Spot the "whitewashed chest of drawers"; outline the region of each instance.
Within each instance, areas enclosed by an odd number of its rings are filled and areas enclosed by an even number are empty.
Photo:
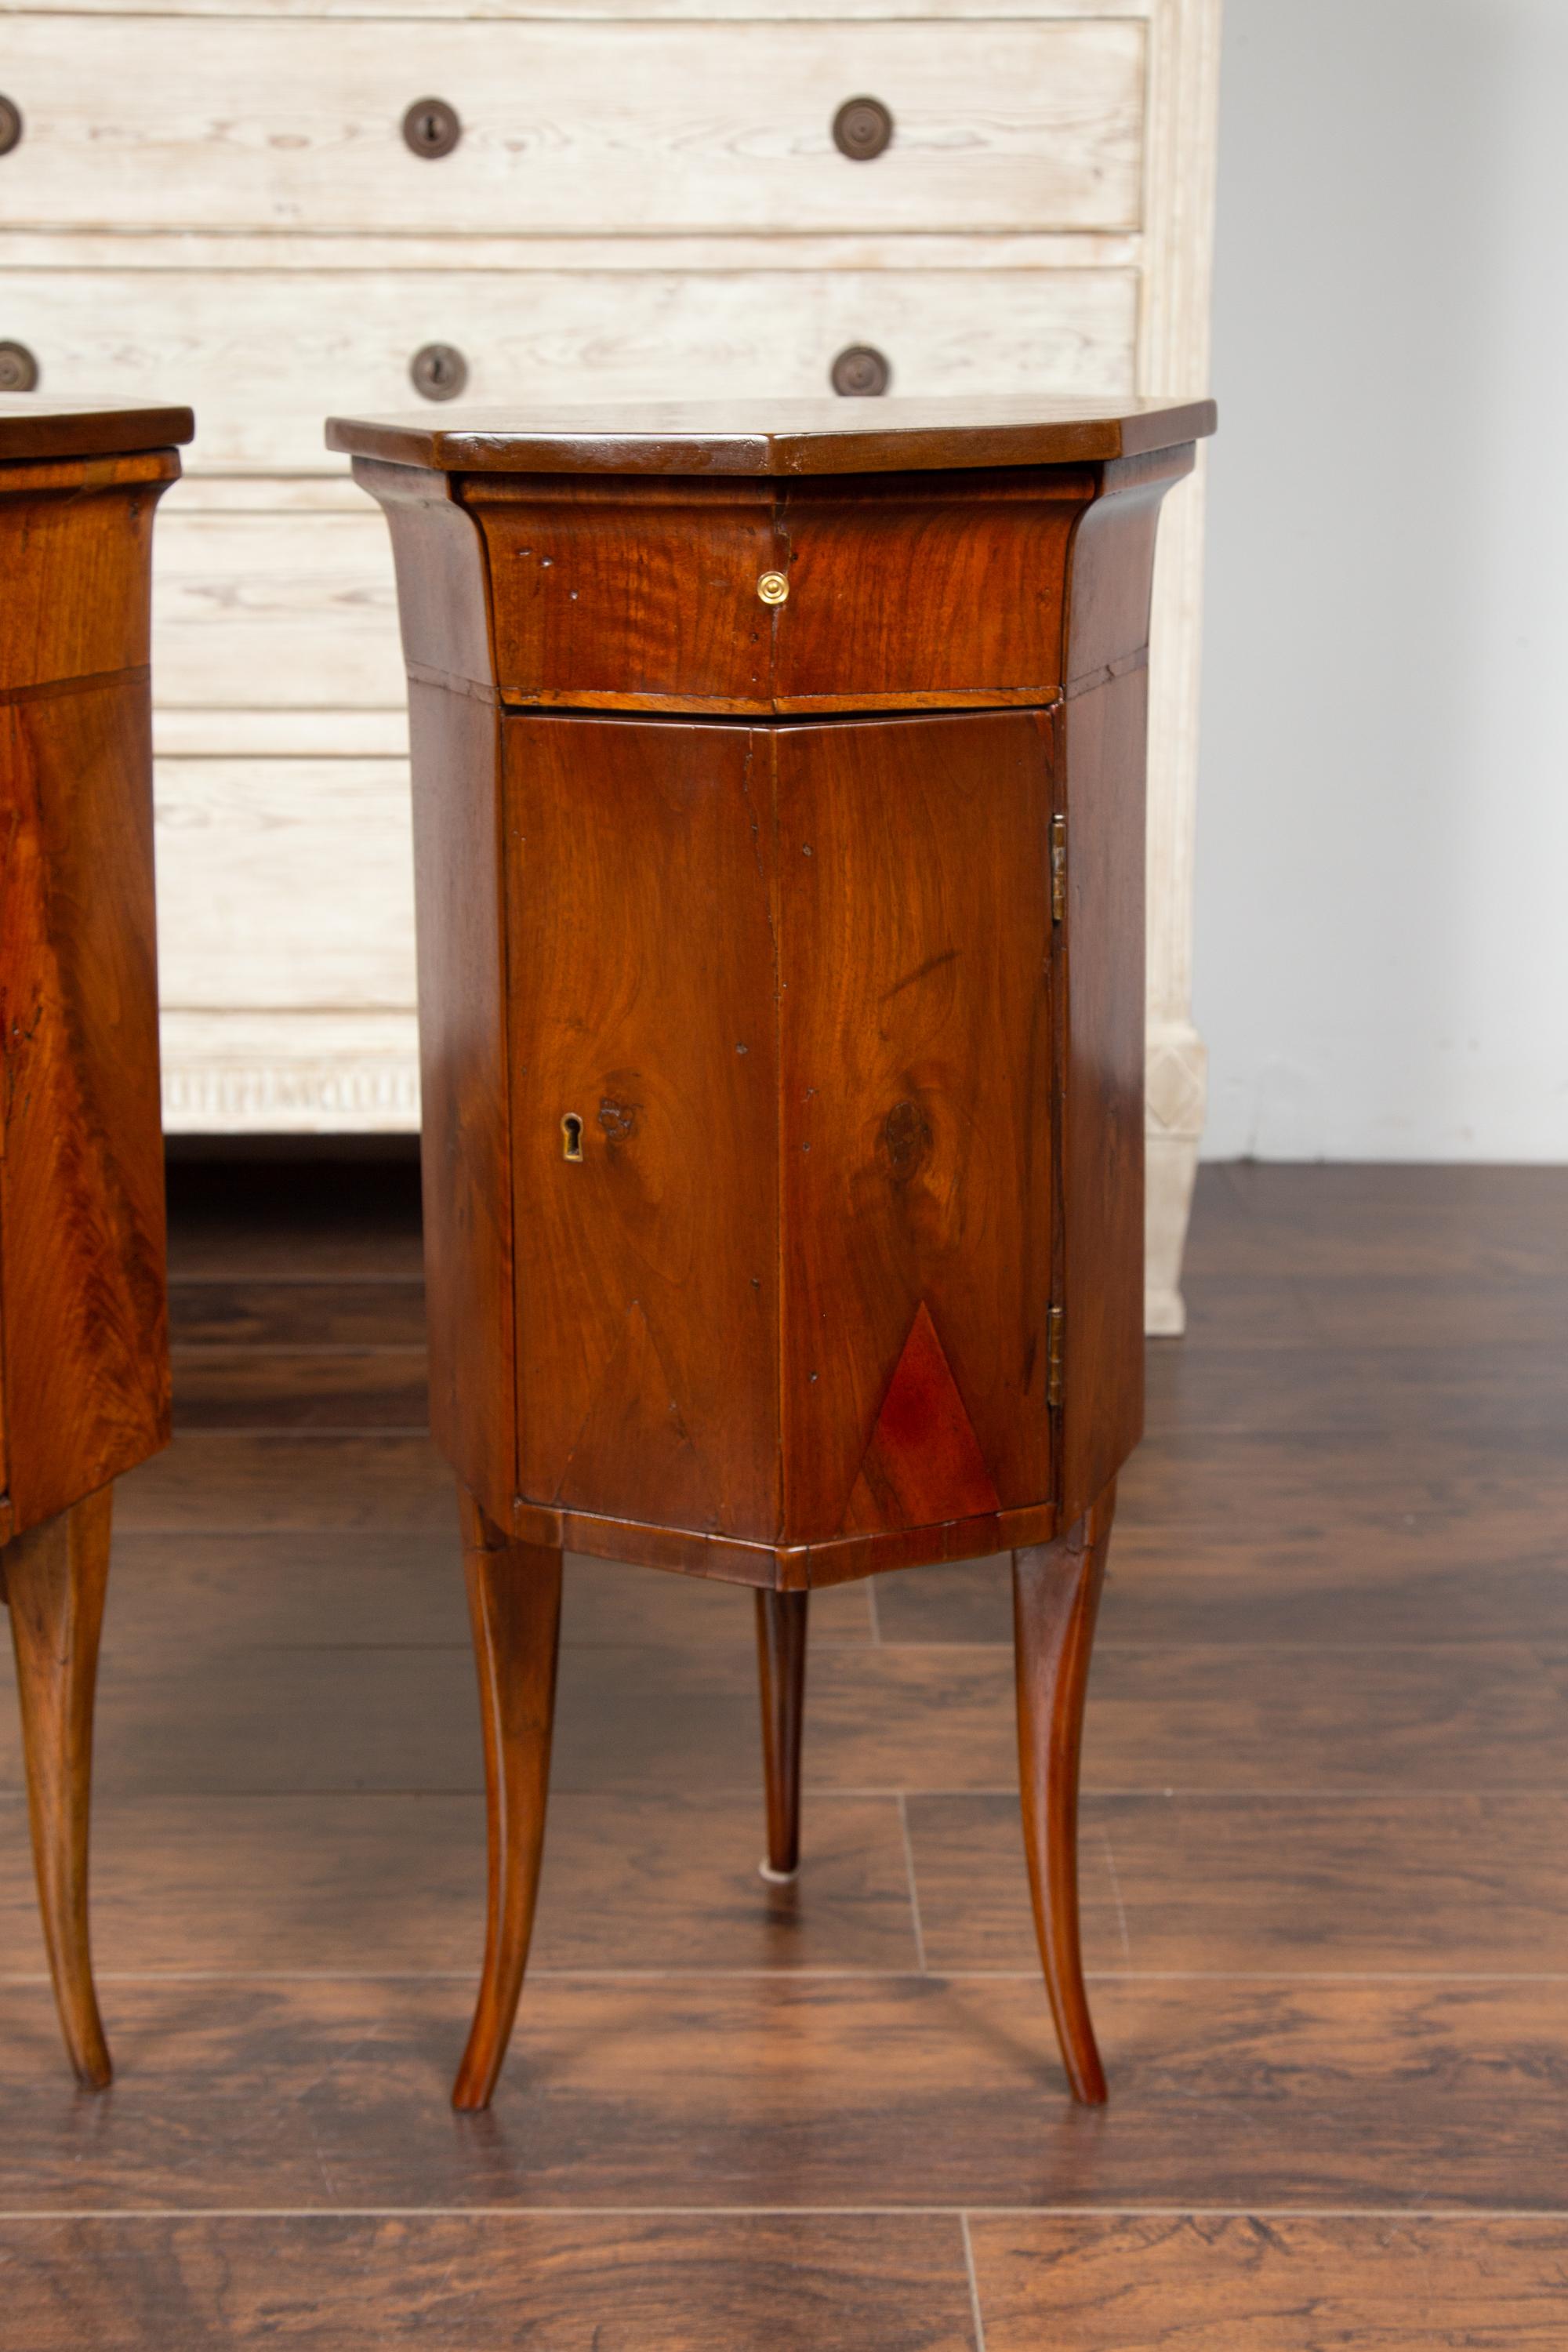
[[[322,415],[417,405],[410,367],[434,347],[438,390],[463,362],[473,399],[820,393],[842,352],[879,353],[899,393],[1205,391],[1218,0],[644,0],[636,15],[589,0],[164,0],[155,14],[121,0],[77,0],[69,12],[0,3],[0,145],[1,374],[45,391],[193,403],[199,436],[160,521],[154,661],[166,1118],[172,1131],[392,1129],[418,1123],[403,682],[391,570],[383,520],[321,446]],[[1202,478],[1172,495],[1162,529],[1151,772],[1151,1321],[1169,1328],[1204,1092],[1202,1050],[1189,1020],[1190,884]],[[843,102],[865,96],[886,110],[893,135],[871,161],[839,152],[833,123]],[[415,152],[404,119],[424,99],[453,109],[461,136],[437,157]]]

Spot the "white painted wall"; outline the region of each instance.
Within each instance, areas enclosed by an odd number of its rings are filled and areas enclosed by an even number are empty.
[[[1227,0],[1222,90],[1214,374],[1222,427],[1213,450],[1198,853],[1196,1018],[1212,1053],[1208,1157],[1568,1160],[1568,0]]]

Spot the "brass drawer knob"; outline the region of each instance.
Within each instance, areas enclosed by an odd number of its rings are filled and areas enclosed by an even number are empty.
[[[893,138],[893,119],[888,108],[873,98],[861,96],[846,100],[838,109],[833,122],[833,137],[838,151],[850,160],[860,162],[874,160],[887,149]]]
[[[0,154],[7,153],[19,145],[23,133],[23,119],[19,108],[7,97],[0,96]]]
[[[853,397],[879,396],[887,392],[892,372],[886,357],[874,347],[856,345],[846,348],[833,361],[830,371],[830,381],[834,392],[841,396]]]
[[[432,401],[445,401],[458,397],[468,382],[468,364],[463,354],[457,347],[444,343],[432,343],[420,348],[410,363],[410,380],[423,397]]]
[[[403,121],[403,136],[411,152],[423,159],[435,160],[448,154],[458,144],[463,130],[457,110],[448,102],[434,97],[417,100],[407,109]]]
[[[16,341],[0,341],[0,393],[26,393],[35,390],[39,383],[40,372],[36,357],[26,346]]]
[[[782,605],[789,596],[789,582],[784,574],[775,571],[768,571],[760,575],[757,583],[757,593],[761,601],[771,606]]]

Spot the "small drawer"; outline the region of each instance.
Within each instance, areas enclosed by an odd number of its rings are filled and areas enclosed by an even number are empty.
[[[662,231],[1130,230],[1140,225],[1145,27],[1131,18],[750,23],[355,22],[276,16],[200,24],[154,15],[99,19],[89,42],[64,38],[56,16],[7,16],[5,84],[26,127],[5,167],[8,194],[27,217],[63,226],[338,230],[491,233]],[[405,118],[435,99],[458,126],[406,138]],[[852,101],[873,100],[889,132],[880,149]]]
[[[1059,588],[1067,541],[1096,483],[1094,468],[1067,466],[1050,469],[783,481],[675,478],[627,487],[612,477],[537,478],[495,474],[459,478],[458,493],[484,531],[497,687],[513,705],[761,713],[1046,703],[1061,685],[1064,615]],[[454,662],[449,597],[404,608],[410,660],[432,672]],[[363,467],[366,487],[392,492],[395,531],[400,528],[394,468]],[[465,661],[473,682],[483,685],[481,639],[469,633]],[[963,631],[931,625],[932,612],[967,616]]]
[[[377,271],[13,271],[7,282],[3,329],[37,352],[46,393],[188,400],[198,422],[188,473],[340,471],[321,441],[325,415],[393,412],[418,405],[409,370],[416,354],[434,343],[456,349],[467,363],[464,398],[479,404],[528,399],[826,394],[839,355],[870,346],[888,361],[890,394],[1121,395],[1134,389],[1137,274],[1104,268],[652,273],[624,269],[504,273],[467,268],[457,252],[450,268]]]

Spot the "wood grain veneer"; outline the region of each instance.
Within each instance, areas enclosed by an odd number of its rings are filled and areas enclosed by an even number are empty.
[[[1076,1886],[1078,1759],[1092,1632],[1119,1471],[1141,1432],[1145,678],[1157,508],[1215,421],[1212,404],[901,405],[876,415],[824,403],[332,423],[330,436],[389,515],[413,697],[434,1430],[462,1486],[491,1787],[491,1934],[458,2105],[489,2101],[522,1982],[542,1838],[560,1551],[565,1547],[757,1588],[771,1873],[796,1867],[807,1594],[873,1572],[1014,1549],[1020,1768],[1039,1945],[1072,2089],[1090,2105],[1106,2095],[1082,1979]]]
[[[61,2024],[78,2077],[90,2088],[107,2084],[110,2067],[92,1988],[87,1919],[88,1821],[94,1680],[110,1544],[110,1482],[167,1443],[170,1416],[153,908],[148,674],[149,575],[153,506],[180,467],[171,443],[191,437],[189,410],[103,405],[58,408],[0,401],[0,565],[6,589],[0,625],[0,1585],[8,1599],[20,1693],[37,1885]]]

